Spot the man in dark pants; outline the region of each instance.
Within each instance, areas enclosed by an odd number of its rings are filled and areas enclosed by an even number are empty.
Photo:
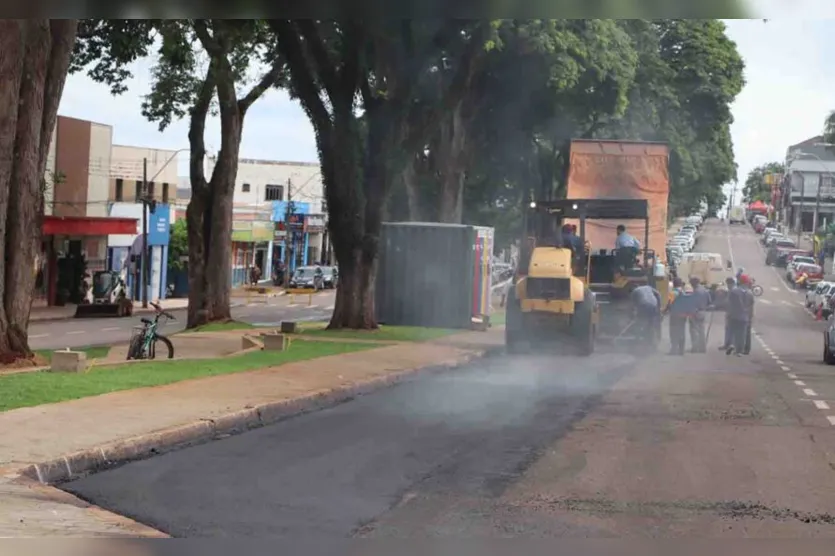
[[[744,338],[742,354],[746,355],[750,354],[751,346],[751,340],[754,311],[755,299],[751,290],[752,285],[752,281],[749,276],[743,275],[740,280],[743,288],[750,294],[749,301],[748,317]]]
[[[693,295],[697,298],[696,305],[697,310],[694,315],[690,320],[690,332],[692,353],[706,353],[705,313],[710,305],[710,295],[706,288],[702,286],[699,277],[690,277],[690,284],[693,290]]]
[[[645,284],[634,289],[631,294],[635,318],[641,328],[642,338],[646,344],[651,345],[655,342],[657,325],[660,317],[661,301],[661,296],[657,289]]]
[[[686,340],[686,328],[688,319],[692,318],[698,310],[699,298],[693,295],[693,288],[689,285],[683,285],[683,281],[676,279],[675,286],[677,293],[674,299],[668,308],[669,314],[669,330],[671,345],[670,355],[684,355]]]
[[[745,355],[745,350],[746,338],[750,331],[751,319],[753,312],[754,296],[748,288],[750,281],[747,275],[742,274],[739,279],[739,284],[729,293],[728,300],[728,318],[730,322],[732,344],[726,350],[726,354],[731,355],[732,353],[738,356]]]
[[[719,348],[720,351],[725,351],[732,346],[732,328],[728,311],[725,311],[725,323],[724,342]],[[736,280],[730,277],[725,280],[728,294],[736,287]]]

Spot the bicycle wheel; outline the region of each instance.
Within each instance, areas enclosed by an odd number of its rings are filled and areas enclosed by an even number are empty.
[[[134,360],[142,358],[142,352],[143,348],[144,336],[140,334],[133,337],[130,343],[127,355],[127,360]]]
[[[167,359],[172,359],[174,356],[174,349],[173,345],[169,339],[161,335],[157,335],[151,345],[150,354],[150,359],[155,359],[156,355],[156,347],[157,341],[165,345],[167,349]]]
[[[763,293],[763,289],[760,285],[756,285],[752,288],[752,292],[755,297],[760,297]]]

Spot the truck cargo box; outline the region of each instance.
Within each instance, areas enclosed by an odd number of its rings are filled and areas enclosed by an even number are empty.
[[[475,320],[489,317],[494,228],[449,224],[412,222],[398,223],[383,223],[380,241],[379,261],[376,277],[376,315],[380,324],[470,329]]]

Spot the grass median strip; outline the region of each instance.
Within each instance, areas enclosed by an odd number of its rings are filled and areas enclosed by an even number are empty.
[[[167,385],[185,380],[250,371],[276,366],[287,363],[352,352],[379,347],[369,344],[342,342],[320,342],[295,339],[287,351],[257,351],[227,358],[196,360],[169,360],[96,367],[84,373],[63,373],[39,372],[0,376],[0,411],[71,400],[113,392],[145,387]]]
[[[229,321],[227,322],[219,322],[211,323],[191,329],[187,329],[180,332],[181,333],[204,332],[214,332],[234,330],[254,329],[257,327],[247,322],[237,321]]]
[[[308,336],[318,336],[351,340],[372,340],[398,342],[416,342],[427,341],[462,332],[462,330],[439,328],[408,326],[392,326],[382,325],[376,330],[326,330],[327,323],[313,323],[302,325],[301,334]]]

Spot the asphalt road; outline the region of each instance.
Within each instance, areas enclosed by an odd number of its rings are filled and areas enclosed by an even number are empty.
[[[589,358],[557,356],[500,356],[442,375],[418,375],[408,382],[317,413],[301,416],[257,431],[135,463],[65,485],[67,491],[179,537],[342,538],[350,536],[412,538],[439,537],[835,537],[835,419],[827,401],[835,399],[835,370],[820,364],[821,326],[803,309],[800,295],[783,286],[779,275],[763,265],[764,255],[749,227],[735,229],[709,222],[700,242],[701,250],[721,252],[746,268],[767,290],[758,300],[753,351],[749,357],[729,357],[713,349],[708,354],[673,357],[660,354],[639,361],[625,355],[599,353]],[[712,349],[723,340],[722,313],[715,315],[711,335]]]
[[[66,319],[57,321],[33,322],[29,328],[30,348],[35,349],[59,349],[67,347],[114,344],[127,342],[130,338],[132,327],[141,325],[140,318],[151,315],[137,315],[127,318]],[[315,295],[310,306],[303,295],[293,301],[286,296],[268,298],[267,302],[248,303],[242,302],[232,308],[232,318],[254,324],[277,325],[282,320],[322,320],[330,317],[333,309],[334,299],[334,292],[324,292]],[[186,309],[168,311],[175,316],[176,320],[167,322],[161,333],[169,335],[185,329]]]

